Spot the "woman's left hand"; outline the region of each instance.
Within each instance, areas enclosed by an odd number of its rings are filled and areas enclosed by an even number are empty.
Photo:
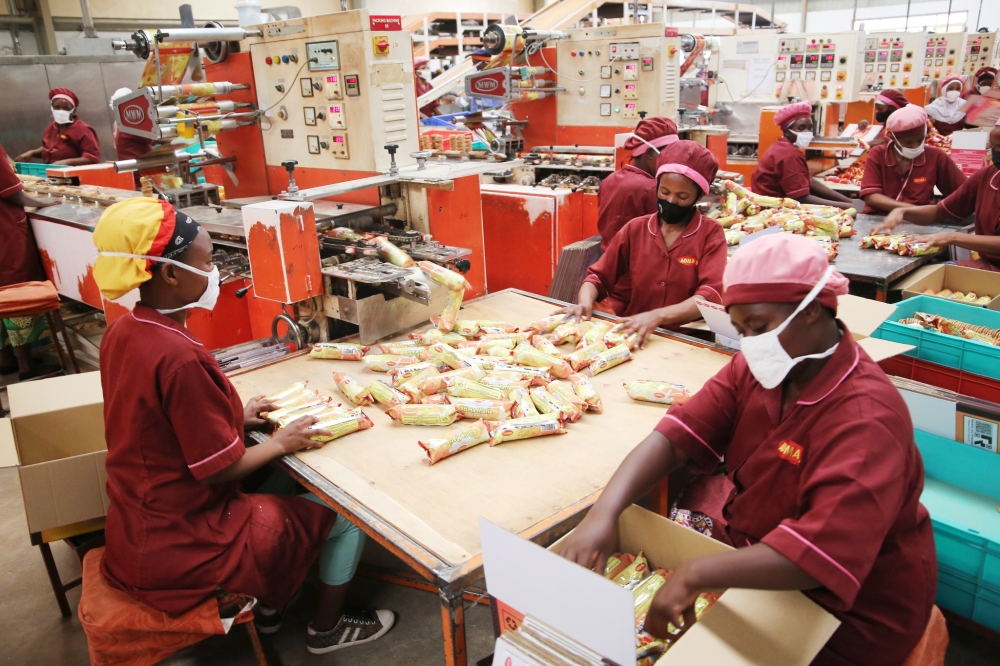
[[[277,407],[270,402],[264,400],[265,395],[259,395],[250,399],[245,407],[244,416],[244,426],[246,430],[260,429],[268,423],[263,419],[258,415],[262,412],[274,411]]]
[[[633,331],[637,333],[637,347],[641,349],[645,349],[649,337],[661,323],[662,317],[658,311],[650,311],[622,319],[623,328],[622,330],[625,335],[629,335]]]
[[[923,235],[906,236],[902,241],[906,243],[924,243],[941,248],[948,247],[952,242],[952,232],[942,232],[942,233]]]
[[[655,595],[645,620],[643,631],[659,638],[669,637],[668,627],[670,623],[683,631],[688,630],[695,621],[695,613],[694,604],[701,591],[692,585],[689,567],[681,565]]]

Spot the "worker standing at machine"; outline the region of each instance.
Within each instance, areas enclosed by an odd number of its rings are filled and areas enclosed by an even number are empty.
[[[651,117],[640,121],[624,146],[625,150],[631,151],[632,162],[609,175],[602,181],[598,193],[598,230],[601,236],[601,249],[606,250],[617,232],[629,221],[637,217],[651,215],[657,211],[656,179],[657,161],[662,148],[678,140],[677,127],[673,120],[662,117]]]
[[[927,113],[918,105],[908,105],[891,115],[885,126],[889,143],[870,148],[859,194],[866,204],[865,213],[887,213],[895,208],[933,204],[935,186],[947,197],[968,180],[948,154],[938,148],[925,145],[927,130]]]
[[[414,81],[416,96],[418,98],[434,89],[431,82],[432,74],[429,68],[430,59],[426,56],[414,57]],[[437,110],[439,105],[439,101],[435,100],[418,109],[421,118],[428,118],[437,115]]]
[[[127,133],[121,131],[116,120],[113,127],[114,146],[117,160],[121,161],[135,159],[146,155],[152,148],[154,140]],[[114,102],[118,99],[132,93],[130,88],[119,88],[111,97],[109,105],[114,112]],[[138,172],[134,172],[136,182],[139,177]]]
[[[24,187],[11,165],[6,152],[0,146],[0,288],[22,283],[47,279],[40,258],[33,234],[25,212],[25,207],[44,207],[54,205],[59,201],[48,198],[34,198],[24,193]],[[46,329],[45,318],[38,316],[29,316],[0,319],[0,375],[17,373],[20,382],[49,373],[47,368],[31,368],[31,346]]]
[[[100,147],[96,132],[92,127],[77,117],[79,98],[67,88],[54,88],[49,91],[53,121],[45,128],[41,147],[23,153],[16,158],[16,162],[27,162],[40,158],[42,163],[71,166],[77,166],[101,162]]]
[[[195,607],[220,590],[256,597],[264,608],[258,612],[257,624],[266,634],[278,630],[283,612],[318,557],[321,586],[317,608],[306,638],[309,652],[323,653],[374,640],[393,625],[392,612],[342,614],[345,595],[360,558],[364,534],[313,496],[295,497],[240,493],[239,484],[243,478],[283,455],[322,445],[309,438],[323,432],[310,429],[316,419],[307,416],[277,431],[267,442],[246,447],[244,429],[264,426],[259,414],[275,407],[255,397],[245,406],[213,357],[185,326],[189,308],[212,309],[219,294],[219,274],[212,262],[212,242],[208,233],[165,201],[135,197],[107,208],[93,232],[98,255],[93,274],[103,296],[114,300],[138,287],[141,299],[131,314],[112,323],[102,342],[100,370],[104,389],[109,505],[102,573],[108,583],[146,604],[175,617]]]
[[[932,102],[924,108],[933,125],[941,135],[946,136],[965,127],[965,113],[960,109],[963,105],[962,95],[965,91],[965,80],[963,76],[957,75],[951,75],[944,78],[939,88],[939,96]]]
[[[889,232],[904,221],[923,226],[938,224],[947,221],[962,221],[975,214],[975,235],[958,232],[945,232],[927,235],[917,235],[906,240],[914,242],[925,242],[941,248],[954,246],[977,252],[981,258],[957,261],[959,265],[985,270],[1000,271],[1000,120],[989,134],[990,163],[978,171],[959,188],[938,204],[894,209],[883,222],[872,227],[871,234]]]
[[[836,317],[837,296],[848,292],[848,280],[830,266],[824,250],[806,237],[775,233],[738,250],[724,271],[725,306],[741,338],[742,351],[683,405],[675,404],[649,435],[624,460],[582,523],[569,535],[560,555],[602,573],[616,541],[616,524],[620,513],[683,464],[702,474],[711,474],[723,459],[734,491],[719,499],[711,529],[711,537],[736,547],[734,551],[693,559],[679,566],[653,599],[643,630],[657,637],[668,638],[668,622],[687,628],[694,619],[694,602],[700,592],[733,588],[802,591],[839,620],[841,625],[812,663],[816,666],[896,666],[903,663],[924,634],[934,602],[937,578],[933,532],[928,512],[920,503],[925,475],[908,410],[899,392]]]
[[[755,194],[793,199],[803,203],[833,206],[846,209],[854,206],[852,200],[836,192],[811,176],[805,156],[801,151],[809,146],[813,138],[812,104],[806,100],[781,107],[775,114],[774,121],[782,130],[783,136],[760,157],[758,164],[751,176],[751,188]]]
[[[727,259],[727,246],[722,226],[702,216],[695,206],[707,192],[718,171],[718,163],[712,153],[695,141],[675,141],[662,151],[656,177],[657,187],[657,212],[630,220],[615,236],[604,255],[588,269],[588,274],[579,291],[578,304],[559,310],[571,317],[589,319],[596,303],[601,301],[623,320],[625,332],[636,331],[638,347],[645,347],[649,335],[659,326],[674,329],[701,317],[694,300],[698,297],[717,303],[721,302],[721,278]],[[627,290],[621,289],[625,277],[629,286]]]

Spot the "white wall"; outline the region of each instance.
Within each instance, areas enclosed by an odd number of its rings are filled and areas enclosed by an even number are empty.
[[[808,6],[806,32],[840,32],[853,29],[851,19],[854,12],[854,2],[850,0],[810,0]],[[967,26],[970,32],[975,31],[981,26],[994,30],[1000,28],[1000,0],[951,0],[951,12],[968,11]],[[907,2],[888,2],[876,0],[858,0],[856,19],[905,16],[907,12]],[[775,3],[775,17],[788,23],[789,32],[799,32],[801,24],[801,0],[783,1]],[[910,16],[948,12],[949,0],[913,0],[910,5]],[[759,0],[761,7],[769,11],[771,5],[765,0]]]

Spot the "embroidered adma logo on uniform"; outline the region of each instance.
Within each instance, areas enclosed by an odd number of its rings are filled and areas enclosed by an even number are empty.
[[[778,446],[778,452],[780,457],[796,465],[801,463],[803,455],[803,450],[800,445],[791,440],[783,440]]]
[[[916,184],[922,184],[927,182],[927,177],[925,177],[921,176],[921,177],[914,178],[913,182]]]
[[[698,265],[698,259],[693,256],[682,256],[677,260],[682,264],[690,266],[694,266]]]

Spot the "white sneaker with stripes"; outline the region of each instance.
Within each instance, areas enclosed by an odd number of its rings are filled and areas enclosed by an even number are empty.
[[[333,628],[327,631],[317,632],[310,623],[307,629],[307,650],[313,654],[322,654],[365,643],[371,642],[378,639],[389,631],[395,622],[395,614],[389,610],[377,610],[373,612],[364,612],[349,614],[344,614]]]

